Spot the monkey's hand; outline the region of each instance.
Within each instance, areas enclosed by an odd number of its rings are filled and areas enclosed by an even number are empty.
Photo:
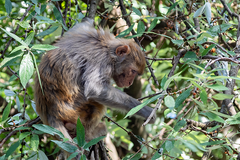
[[[138,115],[142,117],[147,118],[145,120],[149,117],[153,110],[151,107],[146,106],[144,107],[136,113]],[[153,124],[156,120],[156,114],[155,112],[149,122],[151,124]]]

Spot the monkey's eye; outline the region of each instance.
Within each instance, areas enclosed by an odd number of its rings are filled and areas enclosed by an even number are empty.
[[[136,70],[132,70],[133,75],[134,74],[138,72]]]

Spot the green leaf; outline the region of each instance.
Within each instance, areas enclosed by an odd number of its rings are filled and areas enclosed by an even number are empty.
[[[69,156],[67,160],[71,160],[76,157],[79,153],[77,152],[72,153],[70,156]]]
[[[226,30],[227,32],[227,28],[228,29],[233,25],[230,23],[224,23],[226,24],[222,24],[220,25],[221,29],[221,33],[225,32]],[[235,56],[235,53],[234,54]]]
[[[201,15],[202,15],[203,12],[205,8],[205,4],[195,12],[193,17],[195,18]]]
[[[48,156],[54,155],[60,151],[61,149],[57,146],[53,152],[49,155]]]
[[[20,45],[22,46],[19,46],[15,48],[11,51],[10,55],[13,53],[26,48],[28,47],[26,46]]]
[[[166,81],[164,85],[163,90],[166,90],[170,83],[176,78],[178,78],[178,76],[179,76],[181,72],[178,73],[171,77]]]
[[[151,23],[150,27],[148,28],[148,32],[152,30],[152,28],[153,30],[156,25],[157,25],[158,19],[154,19]]]
[[[80,160],[86,160],[87,159],[85,155],[83,155],[85,154],[81,155]]]
[[[23,28],[27,28],[31,27],[27,21],[22,21],[17,23]]]
[[[211,132],[215,130],[218,130],[216,129],[223,127],[220,125],[218,125],[214,127],[206,130],[208,131],[206,132]]]
[[[179,108],[177,107],[180,106],[187,97],[189,97],[190,94],[192,89],[190,87],[189,89],[185,91],[177,97],[176,101],[175,102],[175,108]]]
[[[76,136],[77,140],[77,144],[81,147],[84,145],[85,141],[85,131],[84,127],[81,122],[79,118],[78,117],[76,129],[77,129],[77,138]]]
[[[31,130],[33,128],[29,127],[24,127],[22,126],[13,130]],[[19,116],[18,119],[19,121]],[[13,116],[13,118],[14,118],[14,117]]]
[[[22,141],[17,141],[16,143],[12,144],[9,148],[6,153],[6,157],[5,155],[6,158],[11,155],[12,155],[13,152],[17,149],[21,142]]]
[[[188,148],[190,149],[194,152],[198,152],[198,150],[195,145],[194,145],[190,143],[189,142],[189,141],[182,139],[181,138],[182,143]]]
[[[0,157],[0,160],[6,160],[6,154],[4,154],[4,155]]]
[[[27,45],[29,45],[33,39],[35,34],[35,32],[31,32],[28,36],[24,41]]]
[[[1,20],[5,19],[7,16],[1,16],[0,19]]]
[[[172,4],[168,10],[168,12],[166,14],[170,13],[178,4],[178,2],[174,2],[176,3]]]
[[[35,134],[34,133],[31,139],[31,146],[33,151],[37,151],[38,150],[39,142],[39,136]]]
[[[184,58],[189,58],[198,60],[195,52],[191,51],[188,51],[184,56]]]
[[[219,94],[215,94],[215,95],[211,97],[217,100],[231,99],[235,96],[234,95],[230,95],[221,93],[217,93]]]
[[[226,118],[233,119],[233,117],[226,114],[224,114],[219,112],[213,111],[209,111],[219,116]]]
[[[207,87],[217,91],[219,91],[230,90],[228,88],[222,85],[216,84],[212,84],[214,85],[207,85]]]
[[[6,96],[14,96],[16,93],[10,90],[5,89],[4,92]]]
[[[9,79],[8,83],[9,82],[15,81],[18,77],[15,75],[13,74]],[[19,74],[19,72],[17,72],[17,76]]]
[[[8,118],[11,108],[11,103],[9,102],[7,106],[5,108],[3,112],[2,119],[2,121],[6,120]]]
[[[40,8],[36,6],[35,5],[35,10],[38,15],[40,15]]]
[[[47,6],[46,4],[42,4],[41,7],[40,14],[41,12],[42,14],[43,10],[44,12]]]
[[[102,137],[98,137],[92,140],[83,146],[84,149],[86,149],[90,147],[91,146],[96,144],[104,138],[106,137],[104,136],[100,136]]]
[[[227,32],[225,31],[233,25],[229,23],[225,24],[223,24],[211,27],[212,28],[208,29],[207,33],[211,35],[213,37],[218,36],[218,33],[222,33]]]
[[[26,160],[38,160],[38,156],[37,152],[33,151],[31,154]]]
[[[12,4],[10,0],[5,0],[5,8],[7,13],[10,14],[12,10]]]
[[[30,0],[36,5],[37,5],[38,1],[39,0]]]
[[[32,49],[41,50],[47,51],[52,50],[58,48],[58,47],[46,44],[36,44],[32,46]]]
[[[166,141],[165,145],[165,149],[169,152],[173,149],[174,145],[173,147],[172,141]]]
[[[35,36],[43,36],[48,35],[52,33],[56,30],[57,30],[59,26],[54,26],[50,28],[42,32],[41,32]]]
[[[211,112],[201,112],[201,114],[206,116],[211,120],[213,120],[221,123],[225,123],[225,122],[222,118],[215,114]]]
[[[200,94],[200,98],[205,105],[207,105],[207,101],[208,97],[207,96],[207,92],[205,90],[201,90]]]
[[[40,150],[38,151],[39,159],[40,160],[48,160],[48,158],[44,152]]]
[[[173,97],[168,95],[168,97],[167,95],[164,99],[165,104],[169,109],[173,109],[175,105],[175,101]]]
[[[138,153],[136,154],[131,154],[126,156],[121,160],[139,160],[142,156],[142,154]]]
[[[173,112],[169,109],[166,109],[164,112],[164,117],[166,117],[168,113],[169,113]]]
[[[25,138],[32,133],[28,132],[24,132],[20,134],[19,139],[20,140],[24,139]]]
[[[180,121],[174,126],[174,129],[177,133],[186,123],[186,121],[184,119]]]
[[[143,22],[141,21],[139,21],[138,24],[137,30],[137,34],[142,35],[143,34],[145,30],[145,26]],[[139,37],[140,37],[140,36],[139,35]]]
[[[21,83],[25,89],[26,85],[33,74],[34,68],[33,61],[30,54],[29,53],[25,55],[24,55],[20,65],[19,74],[20,79]]]
[[[175,45],[180,46],[185,42],[182,40],[177,40],[171,39],[171,40]]]
[[[28,46],[21,38],[14,34],[9,32],[6,30],[0,27],[3,31],[11,37],[13,38],[20,43],[25,46]]]
[[[51,135],[53,135],[58,134],[56,135],[60,136],[60,138],[64,138],[64,135],[58,130],[52,127],[42,124],[34,124],[33,127],[43,132],[47,133]]]
[[[231,51],[227,51],[228,53],[229,54],[233,56],[237,55],[236,54],[235,52]]]
[[[192,84],[201,90],[203,90],[203,87],[202,87],[197,83],[193,81],[191,81]]]
[[[216,44],[213,44],[211,45],[202,52],[202,56],[205,56],[210,50],[216,46]]]
[[[38,21],[42,21],[41,20],[46,22],[47,23],[54,23],[56,22],[46,17],[41,16],[37,16],[35,17]],[[37,24],[38,24],[38,23],[37,22]]]
[[[138,16],[142,16],[141,12],[136,8],[134,7],[132,7],[133,12],[135,12]]]
[[[40,88],[41,86],[42,93],[44,96],[44,91],[43,90],[41,81],[39,72],[38,68],[35,57],[32,55],[32,57],[34,61],[34,63],[36,70],[39,82]],[[36,108],[35,111],[36,113]],[[35,104],[35,103],[34,102],[34,104]]]
[[[192,98],[193,101],[198,105],[201,110],[205,111],[206,106],[204,104],[197,100]]]
[[[205,3],[205,8],[204,12],[206,17],[209,24],[211,23],[211,4],[208,2]]]
[[[137,112],[149,103],[153,102],[154,101],[164,95],[165,94],[161,94],[157,95],[151,98],[150,99],[145,101],[141,104],[131,109],[124,118],[125,118],[134,114]]]
[[[200,145],[207,146],[216,145],[221,144],[227,142],[223,140],[218,140],[216,141],[207,142],[203,143],[200,143]]]
[[[151,159],[151,160],[155,160],[161,157],[161,155],[157,152],[155,152],[155,153]]]
[[[50,140],[53,142],[59,146],[59,147],[68,152],[71,153],[75,152],[77,149],[77,147],[65,142],[54,140]]]
[[[2,68],[9,65],[13,64],[13,62],[15,62],[22,57],[22,56],[24,52],[20,51],[17,51],[15,52],[4,57],[4,58],[0,65],[0,68]]]
[[[161,85],[160,83],[161,88],[163,88],[167,80],[167,78],[166,74],[165,74],[161,81]]]
[[[61,14],[58,9],[54,6],[54,8],[53,9],[55,18],[60,22],[63,22]]]
[[[123,31],[117,36],[115,37],[117,38],[121,38],[129,34],[132,30],[135,24],[136,23],[133,24],[127,29]]]

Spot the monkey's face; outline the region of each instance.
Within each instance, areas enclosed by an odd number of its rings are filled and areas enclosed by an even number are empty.
[[[133,82],[136,76],[139,75],[143,74],[143,73],[145,66],[145,59],[144,54],[141,50],[135,43],[132,42],[127,45],[124,45],[117,47],[116,52],[115,50],[117,56],[118,56],[114,71],[113,78],[116,83],[118,87],[124,88],[125,87],[129,87]]]
[[[139,73],[135,70],[130,68],[127,68],[123,71],[124,72],[118,75],[114,75],[113,78],[117,85],[117,86],[122,88],[129,87],[131,85],[132,85],[133,82],[135,78],[138,74]]]

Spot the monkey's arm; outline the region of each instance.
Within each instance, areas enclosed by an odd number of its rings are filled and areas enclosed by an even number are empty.
[[[94,89],[89,90],[86,92],[85,93],[86,98],[89,100],[93,100],[106,106],[114,108],[121,111],[123,110],[128,111],[137,106],[141,104],[138,100],[135,99],[123,92],[111,86],[105,87],[96,87],[96,84],[94,88]],[[151,113],[153,109],[147,106],[144,107],[136,113],[137,115],[147,119],[148,117]],[[156,118],[156,115],[154,115],[154,116],[150,122],[150,123],[154,123]]]

